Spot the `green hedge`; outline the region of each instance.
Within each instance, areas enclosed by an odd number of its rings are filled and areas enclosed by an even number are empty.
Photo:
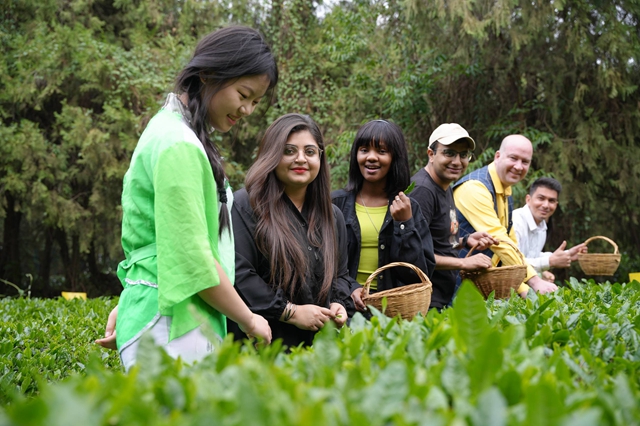
[[[277,344],[257,349],[225,340],[208,359],[191,367],[174,360],[145,340],[146,356],[128,376],[115,367],[110,356],[104,362],[97,350],[83,369],[57,351],[56,366],[62,373],[51,376],[52,367],[44,354],[21,365],[56,383],[42,384],[38,395],[5,394],[8,403],[0,413],[0,424],[41,425],[197,425],[201,424],[252,425],[620,425],[640,424],[640,284],[599,284],[574,281],[550,296],[538,295],[525,300],[515,297],[507,301],[484,300],[473,287],[463,286],[453,308],[408,322],[377,315],[369,322],[358,316],[352,321],[351,328],[323,330],[311,349],[300,349],[286,355]],[[63,313],[65,327],[55,326],[56,335],[64,329],[70,337],[65,351],[86,359],[88,341],[100,333],[107,309],[102,309],[95,323],[90,317],[91,308],[80,303],[54,301],[40,309]],[[3,317],[2,349],[5,359],[10,338],[4,338],[11,315],[32,317],[38,323],[41,310],[27,307],[44,303],[40,301],[11,300],[3,306],[22,305]],[[6,358],[4,387],[21,386],[15,375],[6,380]],[[58,379],[71,371],[82,371],[63,380]],[[69,314],[71,307],[79,309],[77,315]],[[48,333],[39,333],[33,337],[46,338]]]
[[[5,404],[17,393],[27,395],[37,393],[41,382],[59,381],[73,373],[82,372],[92,355],[97,356],[110,368],[119,368],[120,362],[115,351],[100,350],[92,341],[103,335],[107,316],[110,311],[117,303],[117,299],[109,298],[98,298],[85,301],[74,299],[68,301],[64,299],[4,298],[0,300],[0,403]]]

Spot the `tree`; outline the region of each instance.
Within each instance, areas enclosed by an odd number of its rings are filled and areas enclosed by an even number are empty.
[[[500,137],[516,131],[530,136],[536,146],[533,168],[556,176],[564,185],[561,203],[563,208],[554,219],[556,229],[551,245],[556,246],[564,239],[577,242],[593,235],[609,235],[627,251],[640,245],[637,209],[640,199],[635,187],[640,183],[640,170],[635,163],[640,151],[638,144],[640,118],[638,109],[640,76],[638,60],[640,51],[639,25],[640,7],[633,1],[598,2],[592,1],[531,2],[515,1],[444,2],[415,0],[411,2],[412,18],[426,21],[422,40],[433,40],[432,29],[436,28],[450,37],[438,47],[448,59],[448,74],[454,77],[454,84],[443,86],[440,92],[450,99],[467,100],[453,104],[454,110],[449,117],[473,123],[474,130],[488,138],[491,145],[497,147]],[[463,73],[450,72],[457,67],[474,71]]]
[[[633,1],[560,0],[550,3],[515,0],[480,0],[472,2],[441,0],[345,0],[317,12],[322,1],[288,0],[176,1],[166,0],[109,2],[18,1],[8,0],[0,17],[0,41],[4,54],[0,60],[0,182],[0,278],[25,286],[25,273],[35,274],[33,294],[54,295],[63,287],[86,288],[92,295],[120,291],[113,271],[122,254],[119,242],[121,183],[131,155],[143,127],[160,106],[200,36],[228,23],[245,24],[263,31],[279,62],[280,82],[272,100],[228,134],[214,136],[226,159],[226,171],[234,188],[241,188],[245,173],[254,158],[260,135],[274,118],[288,112],[305,112],[319,123],[326,139],[334,189],[345,185],[351,144],[358,127],[370,119],[387,118],[399,124],[405,133],[413,171],[424,165],[428,135],[442,122],[459,122],[478,141],[476,168],[488,163],[505,134],[524,133],[535,143],[534,163],[528,181],[515,188],[519,204],[531,179],[551,173],[565,186],[550,243],[555,248],[563,238],[574,244],[594,235],[607,235],[617,242],[625,255],[627,268],[640,267],[638,221],[640,172],[639,157],[640,7]],[[611,250],[604,245],[593,250]]]

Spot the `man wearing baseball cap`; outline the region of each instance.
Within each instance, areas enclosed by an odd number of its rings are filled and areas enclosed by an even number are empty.
[[[517,237],[512,225],[513,204],[511,195],[512,191],[511,187],[519,182],[526,176],[532,160],[533,150],[531,141],[523,135],[509,135],[503,139],[499,149],[495,154],[494,161],[487,166],[472,172],[458,180],[453,187],[454,200],[458,212],[457,216],[462,234],[483,231],[490,233],[494,238],[511,242],[515,247],[508,244],[499,244],[486,250],[486,254],[492,256],[492,264],[505,266],[522,264],[517,244]],[[541,293],[556,291],[557,286],[540,278],[532,266],[527,264],[527,273],[524,282],[517,291],[523,297],[530,287]],[[462,249],[458,254],[462,257],[467,254],[468,249]]]
[[[458,270],[470,270],[484,269],[491,266],[491,258],[484,254],[478,254],[465,258],[458,258],[458,250],[478,244],[478,249],[483,250],[498,242],[485,232],[477,232],[461,237],[458,232],[458,223],[451,184],[462,177],[466,170],[475,148],[475,142],[463,127],[455,123],[447,123],[441,125],[431,134],[427,153],[429,158],[428,164],[417,172],[411,179],[416,185],[410,196],[418,202],[429,225],[433,241],[436,264],[436,269],[432,277],[433,289],[430,306],[439,310],[450,304],[454,294]]]

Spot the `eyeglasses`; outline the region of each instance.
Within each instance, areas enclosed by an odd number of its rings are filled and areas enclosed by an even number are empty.
[[[443,153],[445,157],[452,159],[459,155],[461,160],[466,161],[472,160],[473,154],[471,151],[458,151],[451,149],[441,149],[440,151]],[[434,153],[436,153],[438,149],[433,149]]]
[[[319,158],[322,154],[324,150],[312,145],[308,145],[302,148],[303,155],[309,160],[315,160]],[[298,147],[294,145],[287,144],[284,148],[284,153],[283,153],[285,157],[294,157],[298,155],[300,151]]]

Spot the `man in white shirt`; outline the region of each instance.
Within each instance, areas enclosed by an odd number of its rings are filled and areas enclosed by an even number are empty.
[[[557,208],[559,195],[561,191],[561,184],[553,178],[544,177],[536,180],[532,185],[529,192],[526,196],[526,205],[513,211],[513,224],[516,234],[519,248],[525,256],[527,261],[546,281],[554,282],[555,276],[547,269],[554,268],[569,268],[572,261],[576,261],[580,252],[586,252],[586,247],[584,243],[575,246],[566,251],[566,240],[553,252],[542,252],[546,240],[547,228],[547,222]]]

